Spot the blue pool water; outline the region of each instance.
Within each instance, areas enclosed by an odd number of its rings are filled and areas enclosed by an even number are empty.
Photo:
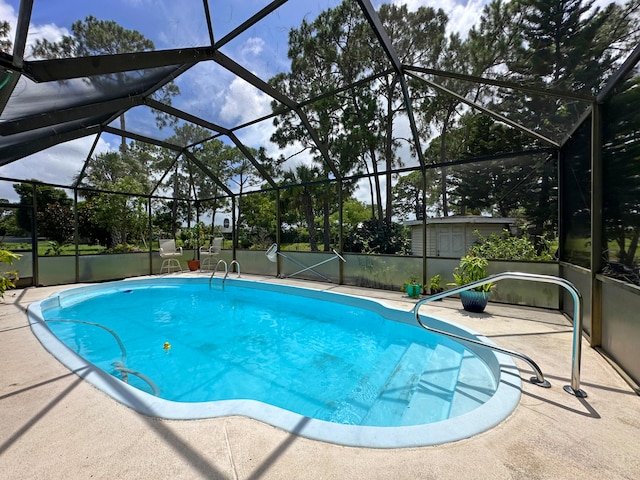
[[[180,405],[179,410],[205,409],[195,416],[218,416],[208,406],[241,404],[251,410],[284,412],[330,424],[379,428],[418,427],[466,416],[490,402],[498,390],[501,368],[492,353],[476,352],[456,342],[409,324],[413,314],[385,308],[378,303],[348,296],[241,281],[227,281],[224,286],[201,279],[155,279],[143,281],[127,281],[70,290],[40,303],[39,313],[52,333],[74,354],[109,374],[114,388],[140,392],[133,406],[146,401],[155,415],[154,405]],[[278,420],[265,420],[282,427]],[[247,415],[262,418],[263,413]],[[179,414],[175,418],[190,418]]]

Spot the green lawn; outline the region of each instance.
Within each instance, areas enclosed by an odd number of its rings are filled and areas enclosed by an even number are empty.
[[[18,243],[4,242],[0,247],[1,248],[16,252],[29,252],[32,248],[31,244],[27,243]],[[97,254],[102,253],[106,248],[102,246],[95,245],[79,244],[79,251],[81,255]],[[45,256],[54,254],[50,244],[48,241],[38,241],[38,256]],[[75,245],[66,245],[61,248],[61,255],[75,255]]]

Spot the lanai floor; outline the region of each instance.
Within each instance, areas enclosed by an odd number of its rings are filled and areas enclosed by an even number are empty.
[[[502,479],[564,479],[572,478],[637,479],[640,471],[640,398],[600,354],[583,342],[581,386],[589,397],[577,398],[564,392],[562,387],[570,383],[572,326],[559,312],[490,303],[485,314],[470,314],[462,310],[458,300],[448,299],[424,309],[426,313],[461,324],[483,334],[504,347],[521,351],[535,360],[552,384],[552,389],[543,389],[526,382],[533,373],[527,365],[516,360],[523,382],[522,398],[514,413],[495,428],[471,438],[438,446],[389,450],[346,447],[306,439],[252,419],[233,417],[188,421],[172,421],[146,417],[118,403],[65,368],[45,350],[31,332],[25,312],[28,305],[66,287],[42,287],[7,292],[0,306],[0,479],[166,479]],[[304,286],[372,297],[398,308],[410,310],[413,303],[399,293],[301,281]],[[294,284],[298,281],[243,275],[246,279]]]

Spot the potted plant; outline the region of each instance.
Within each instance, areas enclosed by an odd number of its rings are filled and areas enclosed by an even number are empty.
[[[186,231],[186,235],[183,235],[183,240],[185,247],[193,250],[193,255],[192,260],[188,260],[187,262],[189,270],[193,271],[198,270],[200,262],[198,258],[198,253],[200,245],[204,242],[205,232],[205,226],[203,222],[197,222],[194,226]]]
[[[18,274],[17,270],[11,271],[4,272],[0,274],[0,299],[4,298],[4,292],[9,289],[15,288],[15,283],[18,279]],[[19,259],[21,255],[16,254],[8,250],[2,249],[0,252],[0,263],[9,265],[13,264],[13,261]]]
[[[442,282],[442,278],[440,274],[436,274],[430,278],[428,285],[425,285],[425,290],[429,289],[428,290],[431,295],[435,294],[440,293],[444,290],[441,283]]]
[[[461,258],[459,266],[454,269],[453,276],[455,281],[454,285],[459,286],[463,286],[476,281],[484,279],[488,276],[486,269],[488,265],[487,259],[483,257],[468,254]],[[487,304],[492,286],[491,282],[468,290],[460,292],[460,298],[464,309],[468,311],[479,313],[483,312]]]
[[[408,297],[413,298],[419,298],[422,286],[418,282],[418,277],[411,275],[408,280],[403,283],[402,291],[406,293]]]

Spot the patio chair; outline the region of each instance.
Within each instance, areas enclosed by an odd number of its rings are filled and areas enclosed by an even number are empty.
[[[215,265],[212,265],[212,259],[218,256],[221,250],[223,239],[222,237],[215,237],[212,241],[209,247],[201,247],[199,252],[200,256],[200,270],[209,269],[213,269]]]
[[[165,268],[167,273],[171,273],[172,269],[176,269],[176,271],[182,271],[179,259],[183,254],[183,250],[181,246],[176,248],[175,240],[171,239],[160,239],[159,241],[160,249],[159,247],[160,256],[163,260],[160,271],[161,274]]]

